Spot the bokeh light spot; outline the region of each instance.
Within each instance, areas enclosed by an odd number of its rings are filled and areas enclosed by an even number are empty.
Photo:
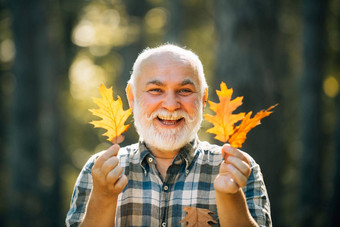
[[[0,61],[4,62],[8,62],[12,61],[15,55],[15,47],[14,42],[10,39],[6,39],[0,43]]]
[[[87,22],[85,21],[76,26],[76,27],[73,32],[73,43],[74,43],[79,46],[84,47],[86,47],[92,45],[94,41],[95,37],[95,30],[90,22]]]
[[[119,24],[120,20],[120,15],[118,11],[117,10],[109,9],[104,12],[102,17],[103,23],[108,25],[112,28],[116,28]]]
[[[336,78],[332,76],[330,76],[326,78],[323,83],[323,89],[325,94],[331,98],[332,98],[336,97],[339,91],[339,84]]]
[[[70,85],[70,91],[73,98],[80,100],[87,100],[93,97],[97,94],[97,90],[100,84],[106,82],[106,76],[105,72],[103,68],[99,66],[94,64],[90,58],[86,57],[80,57],[75,60],[71,66],[69,76],[71,84]]]
[[[148,26],[153,29],[159,29],[165,26],[165,25],[167,21],[167,13],[165,9],[160,7],[156,8],[154,8],[148,11],[145,17],[145,21],[147,25]]]

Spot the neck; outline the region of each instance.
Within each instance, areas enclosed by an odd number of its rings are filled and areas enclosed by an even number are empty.
[[[153,155],[154,155],[157,162],[157,166],[156,167],[160,173],[162,177],[163,180],[165,180],[167,170],[171,164],[175,156],[178,154],[179,150],[175,151],[163,151],[156,149],[152,148],[150,149]]]
[[[155,147],[150,147],[150,149],[151,153],[156,157],[154,158],[161,159],[171,159],[171,160],[178,154],[180,149],[175,150],[171,151],[166,151],[154,148]]]

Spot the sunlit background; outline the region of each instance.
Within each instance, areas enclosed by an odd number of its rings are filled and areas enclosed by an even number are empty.
[[[101,83],[114,88],[113,96],[121,95],[125,108],[129,107],[124,91],[134,60],[144,48],[170,42],[193,50],[200,58],[204,66],[209,88],[209,100],[218,101],[215,92],[222,80],[234,89],[235,96],[244,96],[244,104],[239,111],[258,111],[271,105],[279,103],[273,115],[263,120],[262,125],[250,132],[243,149],[253,156],[261,166],[270,196],[274,226],[337,226],[336,214],[340,211],[340,126],[339,122],[340,36],[340,2],[336,0],[274,1],[251,1],[193,0],[180,1],[148,0],[99,0],[73,1],[63,0],[37,1],[0,0],[0,194],[0,226],[63,226],[75,181],[82,167],[91,155],[109,147],[110,143],[101,135],[106,131],[94,128],[89,123],[94,118],[88,110],[96,107],[91,98],[99,96],[98,88]],[[213,143],[221,144],[204,131],[212,125],[204,121],[198,137]],[[126,134],[126,139],[121,146],[137,142],[139,137],[132,126]],[[127,122],[134,124],[131,116]]]

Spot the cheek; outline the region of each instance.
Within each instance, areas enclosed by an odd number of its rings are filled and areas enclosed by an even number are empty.
[[[160,101],[155,98],[152,98],[147,96],[143,96],[139,99],[141,107],[148,115],[155,111],[158,107],[160,105]]]
[[[199,103],[199,99],[197,98],[190,98],[183,100],[182,104],[184,108],[189,115],[195,114],[195,113],[200,110],[198,110]]]

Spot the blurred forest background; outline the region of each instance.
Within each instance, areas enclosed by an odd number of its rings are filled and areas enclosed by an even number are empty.
[[[169,42],[188,47],[201,57],[210,86],[209,100],[218,101],[215,92],[222,80],[234,89],[234,96],[244,96],[244,103],[239,111],[257,111],[279,102],[274,114],[263,120],[262,125],[250,132],[243,149],[252,155],[261,166],[271,201],[272,215],[274,226],[339,226],[340,200],[340,104],[339,91],[340,69],[340,0],[255,0],[251,1],[211,0],[71,0],[0,0],[0,202],[0,226],[63,226],[76,177],[86,160],[94,153],[107,148],[109,144],[100,129],[94,129],[88,122],[94,118],[88,110],[95,107],[91,98],[99,96],[98,88],[101,82],[114,87],[114,96],[121,95],[126,109],[127,103],[124,90],[133,63],[139,52],[146,47]],[[136,131],[131,127],[122,146],[138,141]],[[200,139],[220,144],[204,131],[211,125],[204,123],[200,132]]]

